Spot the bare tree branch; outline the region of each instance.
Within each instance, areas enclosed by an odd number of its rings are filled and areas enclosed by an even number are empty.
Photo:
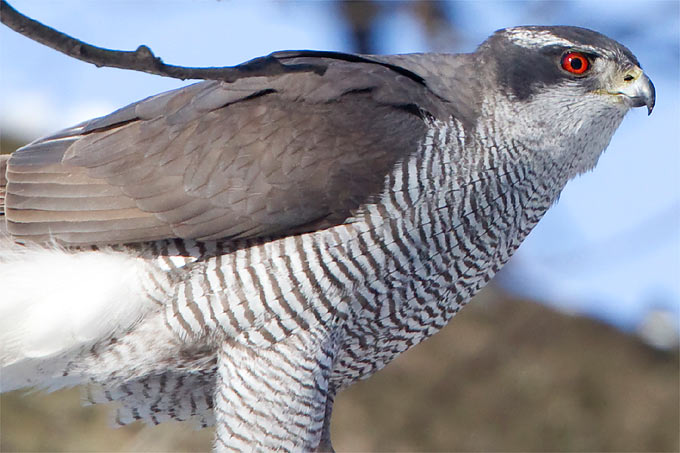
[[[0,0],[0,22],[24,36],[76,59],[93,64],[98,67],[111,67],[138,71],[161,76],[182,79],[208,79],[232,82],[238,78],[271,75],[296,72],[323,72],[322,68],[312,65],[299,64],[295,65],[284,65],[275,56],[267,56],[254,59],[246,63],[232,67],[186,67],[165,64],[161,58],[155,56],[149,47],[141,45],[134,51],[122,51],[107,49],[91,45],[67,35],[19,13],[6,0]]]

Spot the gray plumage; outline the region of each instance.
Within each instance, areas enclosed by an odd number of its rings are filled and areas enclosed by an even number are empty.
[[[574,27],[520,27],[497,32],[470,55],[429,54],[361,56],[327,52],[282,52],[273,55],[284,65],[309,64],[315,71],[238,79],[232,83],[208,81],[158,95],[33,143],[15,152],[6,164],[5,214],[8,233],[18,242],[60,245],[59,252],[71,260],[96,254],[139,266],[128,289],[136,301],[96,333],[47,352],[24,353],[17,338],[4,339],[10,353],[3,354],[3,390],[30,385],[54,387],[89,381],[91,402],[120,401],[117,422],[197,419],[202,426],[216,423],[216,450],[330,450],[329,425],[336,392],[377,371],[402,352],[438,331],[503,265],[557,197],[568,180],[593,167],[629,108],[654,104],[654,88],[630,50],[596,32]],[[587,69],[581,74],[568,71],[563,60],[571,51],[583,56]],[[55,245],[29,246],[33,257]],[[119,302],[100,302],[106,311]]]

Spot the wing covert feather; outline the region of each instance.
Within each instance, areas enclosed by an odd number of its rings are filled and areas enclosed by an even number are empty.
[[[360,205],[381,192],[385,174],[399,160],[415,150],[425,131],[424,115],[440,116],[444,110],[440,100],[424,85],[385,66],[360,62],[335,61],[329,58],[292,57],[291,63],[312,62],[328,66],[323,74],[301,73],[239,79],[232,83],[212,81],[203,82],[152,97],[31,144],[17,151],[8,161],[6,206],[8,229],[18,240],[44,240],[54,238],[67,244],[135,242],[171,237],[191,238],[200,240],[280,235],[334,225],[345,221]],[[414,113],[414,105],[425,114]]]

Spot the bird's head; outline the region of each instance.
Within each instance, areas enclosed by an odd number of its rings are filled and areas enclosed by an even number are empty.
[[[593,167],[626,113],[632,108],[646,106],[649,114],[655,105],[655,86],[642,70],[637,59],[628,48],[603,35],[588,29],[568,26],[525,26],[499,30],[480,46],[477,53],[486,71],[487,111],[495,115],[499,113],[510,122],[506,130],[512,131],[513,138],[522,142],[530,148],[551,154],[552,159],[569,159],[572,163],[569,178]]]

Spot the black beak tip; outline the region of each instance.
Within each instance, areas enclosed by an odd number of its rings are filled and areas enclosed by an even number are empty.
[[[648,113],[648,117],[652,112],[655,105],[655,87],[653,83],[649,79],[649,84],[650,94],[647,99],[646,106],[647,104]]]

